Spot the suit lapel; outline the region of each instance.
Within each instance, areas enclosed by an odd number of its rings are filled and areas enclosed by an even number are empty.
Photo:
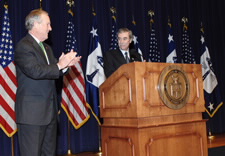
[[[47,60],[43,51],[40,46],[34,38],[29,34],[28,33],[27,37],[31,42],[36,51],[46,63],[47,64],[48,64]],[[48,54],[47,50],[48,51],[46,48],[46,47],[44,43],[43,44],[46,50],[47,56]]]
[[[126,64],[126,61],[122,53],[118,48],[116,53],[115,51],[116,57],[116,59],[122,64]]]

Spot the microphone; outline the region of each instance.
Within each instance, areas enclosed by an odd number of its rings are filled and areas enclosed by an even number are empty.
[[[138,54],[134,54],[136,53],[132,54],[131,54],[130,58],[130,62],[140,61],[140,57],[139,59]]]

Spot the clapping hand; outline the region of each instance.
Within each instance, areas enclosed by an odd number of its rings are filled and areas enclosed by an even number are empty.
[[[80,61],[81,57],[82,56],[76,56],[77,54],[77,52],[74,52],[72,49],[71,51],[65,54],[63,52],[62,54],[59,59],[59,60],[58,64],[57,64],[60,70],[74,65],[76,63]]]

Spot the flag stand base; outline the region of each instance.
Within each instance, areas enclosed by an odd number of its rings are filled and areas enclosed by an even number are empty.
[[[208,139],[210,140],[212,140],[216,137],[210,133],[212,132],[209,132]]]

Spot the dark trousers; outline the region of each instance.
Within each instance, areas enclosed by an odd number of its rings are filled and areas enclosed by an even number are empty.
[[[54,119],[47,125],[33,125],[21,124],[17,124],[18,128],[18,138],[19,142],[20,156],[55,156],[56,154],[56,147],[57,123],[56,119]]]

